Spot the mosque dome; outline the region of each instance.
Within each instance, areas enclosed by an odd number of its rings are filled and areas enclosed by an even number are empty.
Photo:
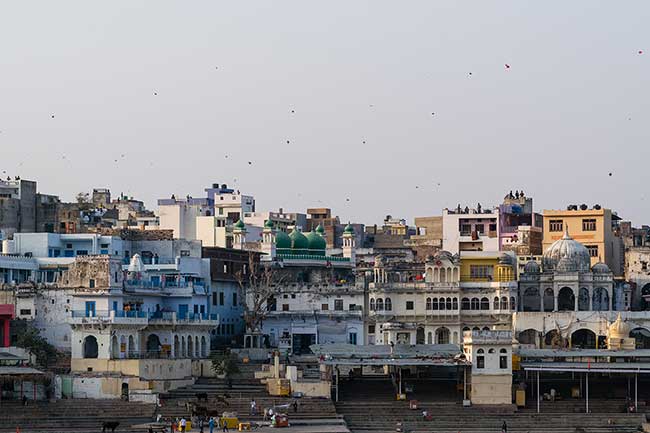
[[[540,268],[539,264],[535,261],[534,260],[530,260],[525,264],[524,268],[524,272],[527,273],[540,273]]]
[[[308,241],[308,247],[310,252],[323,251],[326,249],[326,242],[324,238],[319,234],[316,231],[312,230],[306,237]]]
[[[566,230],[564,236],[560,239],[556,241],[544,252],[542,264],[545,271],[552,271],[559,267],[560,262],[564,259],[568,259],[563,262],[562,267],[562,271],[566,272],[566,269],[573,269],[572,271],[588,272],[590,269],[590,264],[591,260],[590,255],[586,247],[579,242],[572,239]]]
[[[243,230],[245,229],[245,223],[240,219],[233,225],[234,229]]]
[[[602,262],[597,262],[592,268],[592,272],[595,273],[601,274],[610,273],[611,271],[607,264],[606,264]]]
[[[354,230],[353,226],[349,223],[345,226],[344,231],[344,233],[354,234]]]
[[[305,253],[309,248],[309,241],[305,235],[296,228],[295,227],[289,236],[291,243],[291,250],[296,251],[303,250]]]
[[[506,254],[502,254],[499,258],[499,264],[504,265],[512,265],[512,259],[510,255]]]
[[[608,330],[608,338],[629,338],[629,334],[631,329],[630,325],[626,322],[622,320],[620,312],[617,318],[609,327]]]
[[[576,261],[574,257],[563,257],[556,263],[555,270],[558,272],[575,272],[579,269]]]
[[[315,230],[317,234],[323,235],[325,234],[325,230],[322,224],[319,224],[316,228]]]
[[[266,220],[264,227],[268,229],[273,229],[275,226],[272,220],[268,219],[270,220]]]
[[[283,250],[287,250],[291,249],[292,241],[288,234],[284,231],[278,230],[276,234],[276,249],[280,250],[285,249]]]

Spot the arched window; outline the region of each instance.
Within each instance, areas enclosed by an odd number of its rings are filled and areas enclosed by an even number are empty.
[[[479,310],[480,308],[480,303],[478,298],[472,298],[471,301],[471,310]]]
[[[476,364],[477,369],[481,369],[485,368],[485,361],[484,350],[482,349],[478,349],[477,351]]]
[[[439,308],[438,300],[437,298],[433,298],[432,301],[432,309],[434,310],[438,310]]]
[[[489,354],[493,354],[495,353],[495,349],[494,348],[490,348],[488,351]]]
[[[493,309],[495,310],[499,310],[499,298],[497,297],[495,297],[493,303]]]
[[[486,326],[482,328],[482,331],[489,331],[490,329],[490,328]]]
[[[375,299],[373,298],[370,299],[370,303],[369,307],[370,311],[375,311]]]
[[[464,310],[470,310],[470,300],[467,298],[462,298],[461,303],[461,309]]]
[[[446,301],[446,308],[447,310],[451,310],[452,308],[452,302],[451,298],[447,298]]]
[[[507,311],[508,309],[508,298],[506,297],[501,297],[501,304],[500,306],[501,310]]]
[[[501,349],[500,352],[499,360],[499,364],[501,369],[507,369],[508,367],[508,361],[507,350],[505,349]]]
[[[383,299],[381,298],[377,298],[376,301],[376,311],[383,311],[384,309]]]
[[[449,344],[450,340],[450,330],[444,327],[441,327],[436,330],[436,344]]]
[[[483,310],[489,310],[490,308],[489,299],[485,297],[483,298],[481,298],[480,305],[480,309]]]
[[[514,296],[510,298],[510,307],[512,311],[516,310],[516,301]]]
[[[386,298],[385,301],[385,310],[388,311],[392,311],[392,302],[390,298]]]
[[[95,336],[89,335],[84,339],[83,344],[83,358],[98,358],[98,345],[97,340]]]
[[[429,298],[426,298],[426,310],[432,310],[432,307],[431,298],[427,297]]]
[[[433,336],[432,332],[428,332],[427,339],[427,344],[433,344]]]
[[[453,302],[452,304],[453,310],[458,310],[458,300],[457,298],[453,298]]]
[[[445,306],[445,298],[440,298],[439,304],[439,308],[440,310],[444,310],[446,309]]]

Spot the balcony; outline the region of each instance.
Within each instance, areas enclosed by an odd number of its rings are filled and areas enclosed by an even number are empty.
[[[69,323],[73,325],[96,324],[162,325],[197,324],[215,326],[219,324],[219,314],[197,313],[154,312],[114,310],[106,311],[97,311],[73,310],[69,319]]]

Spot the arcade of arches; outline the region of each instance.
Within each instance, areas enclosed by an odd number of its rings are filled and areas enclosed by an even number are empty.
[[[110,340],[110,349],[109,351],[111,359],[164,358],[205,358],[209,356],[210,348],[210,339],[204,335],[175,335],[173,339],[173,345],[169,346],[163,345],[161,341],[160,336],[154,333],[149,333],[145,339],[136,338],[132,335],[113,335]],[[97,337],[90,335],[84,338],[82,344],[83,358],[98,358],[99,354],[99,347]],[[137,350],[138,340],[142,343],[141,349]]]
[[[586,328],[573,331],[568,338],[556,330],[551,330],[544,334],[534,329],[529,329],[519,332],[517,339],[520,344],[525,345],[535,345],[536,347],[553,348],[572,348],[589,349],[602,348],[606,347],[606,336],[598,335],[591,330]],[[636,349],[650,349],[650,330],[643,328],[635,328],[630,331],[629,336],[636,339]]]
[[[608,311],[612,310],[614,306],[610,294],[606,288],[598,287],[593,289],[583,288],[578,289],[576,294],[576,289],[568,287],[561,287],[557,291],[552,288],[544,288],[540,295],[540,289],[536,287],[529,287],[522,290],[521,311],[528,312],[546,312],[569,311]]]

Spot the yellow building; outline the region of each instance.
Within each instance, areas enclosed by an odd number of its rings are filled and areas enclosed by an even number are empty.
[[[514,256],[500,252],[461,252],[461,260],[460,279],[461,283],[498,282],[509,282],[516,281],[516,274],[513,264],[515,260]]]
[[[576,205],[567,210],[543,210],[543,249],[547,250],[551,244],[561,238],[566,230],[573,239],[585,245],[590,254],[592,266],[600,261],[606,263],[615,275],[622,275],[622,258],[625,251],[620,237],[615,233],[616,223],[620,218],[612,213],[611,209],[603,209],[598,206],[590,209],[583,205],[579,209]]]

